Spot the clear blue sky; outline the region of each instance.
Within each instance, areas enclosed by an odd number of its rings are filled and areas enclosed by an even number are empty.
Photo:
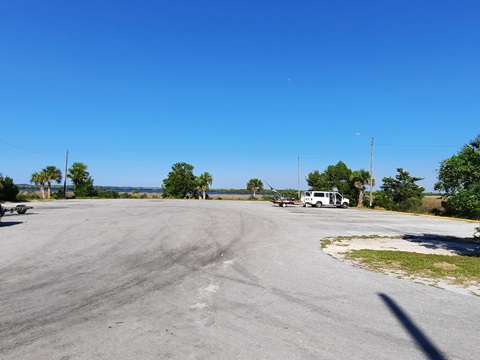
[[[314,170],[322,171],[341,160],[352,170],[370,169],[370,138],[375,136],[374,175],[379,186],[383,177],[394,177],[401,166],[413,176],[426,178],[418,184],[429,190],[433,189],[440,161],[455,154],[480,132],[480,1],[367,0],[325,1],[226,1],[222,0],[188,1],[34,1],[0,1],[0,172],[18,183],[28,183],[32,173],[52,164],[65,170],[65,150],[69,150],[69,165],[76,161],[85,163],[97,185],[140,186],[160,186],[175,162],[192,163],[196,176],[208,170],[214,178],[213,188],[244,188],[251,177],[259,178],[278,188],[297,188],[299,167],[302,189],[308,188],[304,178]]]

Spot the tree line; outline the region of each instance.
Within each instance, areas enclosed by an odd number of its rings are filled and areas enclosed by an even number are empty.
[[[305,177],[310,190],[339,191],[350,199],[352,206],[365,206],[380,207],[391,210],[412,212],[417,210],[421,205],[425,189],[416,183],[424,178],[414,177],[400,166],[395,177],[384,177],[379,191],[375,191],[372,203],[365,193],[368,188],[375,185],[375,179],[371,179],[370,173],[364,169],[350,170],[344,162],[340,161],[336,164],[328,166],[324,171],[314,170]],[[456,155],[441,161],[438,171],[438,181],[434,184],[434,189],[441,192],[443,197],[442,205],[445,210],[444,215],[480,220],[480,134],[460,149]],[[184,162],[178,162],[172,166],[171,170],[163,181],[162,189],[164,198],[197,198],[206,199],[208,191],[214,180],[209,171],[196,176],[193,172],[194,166]],[[99,195],[93,184],[94,181],[87,170],[87,166],[80,162],[76,162],[69,168],[66,177],[71,180],[75,197],[90,197]],[[41,170],[33,173],[30,181],[37,185],[43,198],[52,198],[52,183],[62,183],[62,171],[54,166],[47,166]],[[12,178],[0,176],[0,200],[14,201],[19,191]],[[260,179],[252,178],[246,183],[246,189],[254,196],[265,187]],[[54,197],[65,197],[63,190],[58,190]],[[290,189],[288,193],[289,197],[295,196],[295,191]]]
[[[97,192],[93,184],[94,181],[87,170],[87,165],[80,162],[75,162],[68,170],[66,177],[73,183],[73,189],[75,197],[83,197],[96,196]],[[32,174],[30,182],[39,186],[42,198],[51,198],[52,194],[52,183],[54,182],[60,184],[63,178],[61,170],[54,166],[48,166],[43,169]],[[57,191],[55,196],[58,198],[65,198],[64,188]],[[47,194],[45,194],[45,186],[47,186]]]
[[[52,184],[55,183],[60,184],[63,179],[62,173],[60,169],[52,165],[49,165],[39,171],[34,172],[29,181],[39,187],[40,193],[42,198],[50,198],[54,196],[56,198],[64,198],[65,196],[64,189],[59,189],[54,195],[52,192]],[[87,165],[80,162],[76,162],[69,168],[66,176],[73,183],[74,196],[79,197],[85,197],[96,196],[97,192],[93,184],[94,181],[87,170]],[[7,201],[15,201],[19,191],[18,186],[14,184],[13,179],[7,176],[3,177],[0,173],[0,200]]]

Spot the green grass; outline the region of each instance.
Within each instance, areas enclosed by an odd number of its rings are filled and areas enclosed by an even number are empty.
[[[332,240],[330,239],[324,239],[321,243],[322,248],[326,248],[328,246],[332,244]]]
[[[400,251],[370,250],[353,250],[345,254],[346,257],[353,259],[367,265],[369,269],[382,272],[386,270],[395,270],[400,271],[408,275],[413,275],[437,279],[446,278],[454,279],[454,283],[480,282],[480,257],[470,256],[452,256],[428,254],[422,254]]]

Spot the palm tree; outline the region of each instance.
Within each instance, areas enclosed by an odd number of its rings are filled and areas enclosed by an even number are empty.
[[[475,139],[471,140],[469,144],[472,149],[475,150],[479,150],[480,148],[480,135],[477,135],[477,137]]]
[[[35,184],[35,185],[39,185],[42,197],[43,198],[45,198],[45,190],[44,188],[46,180],[45,174],[44,174],[42,170],[41,172],[34,172],[31,176],[31,180],[29,181]]]
[[[50,198],[51,196],[51,184],[53,180],[59,184],[60,183],[62,179],[62,175],[61,170],[57,168],[54,166],[48,166],[42,170],[42,172],[44,176],[47,183],[48,188],[47,189],[47,197]]]
[[[72,180],[74,187],[74,191],[88,180],[90,174],[86,171],[88,167],[84,164],[80,162],[75,162],[69,169],[68,171],[67,178],[69,178]]]
[[[253,197],[255,197],[256,193],[256,191],[262,190],[263,188],[263,182],[260,180],[256,178],[253,178],[249,180],[247,184],[247,190],[252,191],[253,191]]]
[[[370,181],[370,173],[364,169],[360,169],[362,170],[353,171],[351,176],[350,179],[354,186],[358,189],[359,193],[357,206],[362,206],[364,198],[365,186],[367,184],[371,186]]]
[[[195,180],[197,188],[201,193],[202,195],[202,199],[205,200],[206,198],[206,193],[209,189],[209,185],[213,184],[213,179],[210,173],[206,172],[197,177]]]

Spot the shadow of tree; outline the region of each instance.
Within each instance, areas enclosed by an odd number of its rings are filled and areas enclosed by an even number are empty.
[[[471,238],[463,238],[452,236],[448,236],[436,234],[407,234],[401,237],[405,240],[418,243],[420,245],[430,249],[443,249],[451,251],[458,255],[478,257],[480,256],[480,242]]]

